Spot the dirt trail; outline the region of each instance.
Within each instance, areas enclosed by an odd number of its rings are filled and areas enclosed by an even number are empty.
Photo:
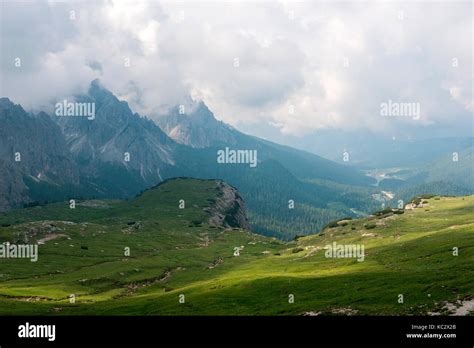
[[[52,233],[47,235],[43,238],[38,240],[37,243],[39,244],[43,244],[48,241],[56,239],[62,237],[67,237],[67,235],[63,234],[58,234]]]

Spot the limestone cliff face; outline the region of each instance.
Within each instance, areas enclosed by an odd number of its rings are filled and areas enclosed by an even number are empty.
[[[95,118],[91,121],[86,118],[68,117],[57,117],[56,119],[61,128],[74,159],[81,164],[83,170],[88,176],[108,178],[108,173],[100,172],[101,164],[109,164],[116,165],[127,171],[137,173],[145,183],[145,187],[155,184],[163,180],[164,172],[176,164],[174,158],[176,143],[171,139],[152,121],[132,112],[127,103],[120,100],[109,91],[102,86],[98,80],[93,80],[87,94],[79,97],[81,102],[95,103]],[[127,161],[124,156],[129,156]]]
[[[205,148],[222,144],[233,145],[237,144],[237,139],[239,132],[234,129],[230,126],[222,122],[215,119],[213,114],[203,102],[194,102],[189,113],[184,114],[180,114],[178,108],[173,108],[168,115],[157,119],[158,124],[168,136],[177,142],[195,148]]]
[[[205,209],[212,215],[209,220],[209,224],[213,226],[228,228],[237,228],[250,229],[250,227],[247,216],[244,202],[237,189],[224,182],[219,180],[217,183],[218,194],[215,203],[211,206],[213,207]]]
[[[13,207],[18,207],[31,201],[31,191],[26,182],[49,185],[56,187],[66,184],[77,184],[79,180],[78,171],[70,157],[69,151],[59,128],[48,115],[42,112],[36,115],[28,113],[19,105],[14,104],[7,98],[0,98],[0,211],[6,210]]]

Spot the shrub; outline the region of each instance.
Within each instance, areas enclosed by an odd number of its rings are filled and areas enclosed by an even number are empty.
[[[421,195],[414,197],[411,199],[411,203],[416,204],[416,205],[420,204],[422,200],[430,199],[436,196],[432,195],[433,194],[424,194],[422,195]]]
[[[38,201],[34,201],[32,202],[23,204],[23,206],[24,208],[35,207],[40,205],[40,202]]]
[[[386,208],[382,210],[376,212],[372,215],[378,216],[381,216],[387,214],[392,213],[392,208],[388,207],[390,208]]]
[[[198,227],[202,226],[202,221],[198,220],[192,220],[189,226],[190,227]]]
[[[332,221],[330,222],[326,225],[322,228],[324,229],[329,228],[334,228],[339,226],[337,222],[338,221]]]

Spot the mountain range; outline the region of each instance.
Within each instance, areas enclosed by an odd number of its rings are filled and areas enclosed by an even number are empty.
[[[245,134],[217,119],[203,102],[195,102],[185,113],[178,105],[164,115],[159,115],[156,122],[131,110],[127,102],[122,101],[101,85],[100,81],[94,79],[86,94],[75,96],[74,103],[93,103],[95,107],[95,118],[57,116],[43,112],[31,113],[6,98],[0,98],[0,155],[0,174],[3,179],[0,183],[0,211],[27,205],[35,205],[53,201],[87,198],[110,198],[129,199],[148,188],[172,177],[191,177],[205,179],[221,179],[236,187],[241,193],[248,206],[250,222],[253,230],[262,234],[287,239],[304,234],[315,233],[330,221],[346,216],[356,216],[357,212],[368,212],[377,208],[380,203],[370,197],[380,188],[374,186],[375,180],[357,168],[328,160],[314,154],[275,143]],[[217,152],[224,149],[257,151],[258,164],[254,169],[247,164],[217,163]]]

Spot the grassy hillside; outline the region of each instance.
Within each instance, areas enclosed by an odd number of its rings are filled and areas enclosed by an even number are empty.
[[[429,199],[423,208],[357,220],[348,220],[317,234],[286,243],[256,235],[243,230],[216,228],[207,223],[209,216],[203,209],[212,205],[220,194],[213,180],[178,179],[167,182],[130,201],[88,201],[79,203],[75,210],[63,203],[12,211],[0,216],[0,241],[44,241],[39,247],[39,262],[21,259],[0,259],[0,315],[32,314],[63,315],[300,315],[310,312],[314,314],[399,314],[404,315],[434,312],[445,313],[445,302],[465,301],[474,299],[474,196],[452,198],[436,197]],[[326,258],[324,246],[332,243],[365,245],[365,257],[363,263],[351,258]],[[241,247],[240,256],[234,256],[234,247]],[[459,256],[453,256],[452,247],[459,247]],[[185,209],[179,209],[179,199],[185,200]],[[124,256],[124,247],[130,247],[130,256]],[[403,295],[405,303],[398,303],[399,294]],[[75,303],[70,303],[70,294],[75,294]],[[294,303],[289,303],[289,295],[294,295]],[[184,295],[184,303],[179,303],[180,295]]]
[[[473,192],[474,190],[474,179],[473,175],[474,171],[474,146],[470,146],[457,153],[457,161],[453,161],[453,155],[444,156],[423,169],[426,171],[426,182],[431,182],[442,181],[455,184]]]

